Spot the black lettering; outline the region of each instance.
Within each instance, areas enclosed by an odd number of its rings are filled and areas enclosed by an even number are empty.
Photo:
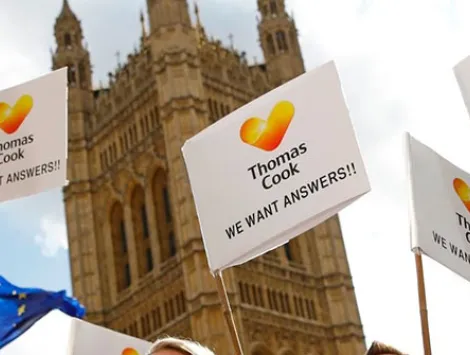
[[[328,177],[330,184],[330,185],[334,183],[334,182],[338,182],[337,177],[336,178],[337,172],[335,171],[331,171],[333,172],[328,173]]]
[[[438,244],[440,244],[441,238],[441,236],[435,232],[434,231],[432,232],[434,241]]]
[[[278,200],[274,201],[253,213],[245,217],[245,220],[249,228],[260,222],[264,220],[278,212],[278,205],[277,207]]]
[[[463,216],[458,213],[455,214],[458,216],[459,225],[469,231],[470,231],[470,222]]]
[[[319,191],[319,186],[318,182],[319,182],[317,178],[316,180],[312,181],[311,182],[307,184],[307,186],[312,194],[318,191]]]
[[[285,169],[279,173],[272,175],[269,174],[265,176],[262,180],[262,185],[264,189],[268,190],[272,188],[272,187],[281,183],[282,181],[287,180],[291,177],[301,172],[298,168],[298,164],[294,164],[291,162],[289,162],[289,166]]]
[[[30,144],[34,142],[34,136],[35,135],[31,134],[30,135],[21,137],[22,138],[17,138],[13,140],[4,142],[0,142],[0,152],[3,152],[10,149],[15,149],[20,147],[26,145]]]
[[[0,153],[0,165],[6,164],[11,162],[18,161],[24,159],[24,150],[23,148],[19,148],[13,152],[7,153]]]
[[[340,167],[337,171],[338,178],[341,180],[345,179],[347,176],[346,172],[344,167]]]
[[[255,221],[255,214],[253,214],[255,213],[251,214],[246,217],[245,218],[246,224],[247,222],[248,227],[250,227],[254,226],[256,222]]]
[[[309,193],[307,187],[307,186],[303,185],[305,186],[301,186],[300,189],[299,188],[301,198],[303,199],[307,197],[308,197]]]
[[[296,147],[295,147],[291,149],[290,154],[290,158],[293,159],[298,158],[296,157],[300,156],[300,152],[298,148]]]
[[[270,160],[265,164],[261,163],[257,163],[247,169],[251,174],[252,178],[255,180],[260,177],[266,174],[270,171],[272,171],[281,166],[287,163],[291,163],[291,160],[298,158],[301,155],[307,153],[307,147],[306,143],[302,143],[297,147],[295,147],[283,153],[275,158]]]
[[[39,165],[38,165],[24,169],[8,174],[6,179],[6,183],[13,183],[22,181],[26,180],[30,178],[38,177],[55,171],[54,162],[49,162]],[[3,153],[0,153],[0,157],[1,155]],[[1,186],[1,180],[0,183]]]
[[[451,251],[451,253],[455,254],[453,255],[458,255],[458,248],[451,243],[449,243]]]
[[[328,183],[326,176],[325,174],[324,176],[320,177],[320,182],[321,186],[323,189],[329,186]]]
[[[243,231],[242,224],[241,226],[241,221],[237,221],[234,225],[230,226],[227,230],[226,228],[225,231],[229,239],[231,239],[237,235],[237,234],[241,234]]]
[[[257,165],[255,165],[251,166],[249,169],[248,167],[248,171],[250,171],[252,175],[253,179],[256,179],[256,175],[254,170],[256,166]]]

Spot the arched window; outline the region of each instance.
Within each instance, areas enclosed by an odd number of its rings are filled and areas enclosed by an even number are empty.
[[[268,34],[266,38],[266,43],[268,52],[270,55],[274,55],[275,53],[275,47],[273,37],[271,34]]]
[[[85,66],[83,62],[80,62],[78,66],[78,74],[81,88],[87,88],[87,78]]]
[[[115,271],[116,278],[117,290],[119,292],[129,287],[131,283],[131,278],[128,254],[127,238],[126,234],[124,216],[122,205],[120,203],[116,202],[111,209],[110,222],[113,251]]]
[[[138,273],[140,278],[152,270],[154,265],[153,260],[149,235],[149,231],[145,200],[145,194],[143,188],[140,186],[136,186],[132,194],[131,199],[132,219],[137,255]]]
[[[262,288],[259,286],[258,286],[257,290],[260,303],[260,306],[263,307],[265,306],[264,301],[264,297]]]
[[[286,307],[287,312],[290,313],[291,313],[290,302],[289,303],[289,298],[288,294],[284,293],[284,295],[283,295]]]
[[[177,247],[173,222],[170,197],[169,190],[167,184],[167,180],[165,172],[160,168],[156,173],[153,179],[153,200],[154,200],[158,235],[160,250],[160,261],[164,262],[175,255],[177,251]]]
[[[288,50],[287,42],[285,34],[283,31],[277,31],[276,34],[276,38],[277,44],[279,51],[283,52]]]
[[[278,11],[277,4],[276,5],[276,0],[271,0],[270,2],[270,6],[271,14],[273,15],[277,15]]]
[[[69,49],[70,47],[71,49],[72,43],[72,38],[70,34],[69,33],[65,33],[64,38],[64,43],[65,47]]]

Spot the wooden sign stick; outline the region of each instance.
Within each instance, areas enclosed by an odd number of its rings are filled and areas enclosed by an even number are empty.
[[[231,309],[229,300],[224,281],[222,275],[221,271],[215,272],[215,279],[219,296],[222,306],[226,322],[231,336],[232,342],[234,346],[235,351],[235,355],[243,355],[243,352],[241,344],[236,328],[233,316]]]

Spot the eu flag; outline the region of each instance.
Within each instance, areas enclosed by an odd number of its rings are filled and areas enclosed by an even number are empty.
[[[51,310],[57,309],[72,317],[81,318],[85,315],[85,308],[76,300],[66,296],[65,291],[51,292],[36,288],[23,288],[13,285],[0,275],[0,349],[23,334],[38,320],[47,314]]]

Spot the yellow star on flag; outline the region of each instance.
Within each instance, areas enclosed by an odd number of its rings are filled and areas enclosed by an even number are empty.
[[[26,309],[26,305],[22,305],[18,307],[18,316],[22,316],[25,313]]]
[[[19,300],[26,299],[27,297],[28,296],[24,293],[20,293],[18,296]]]

